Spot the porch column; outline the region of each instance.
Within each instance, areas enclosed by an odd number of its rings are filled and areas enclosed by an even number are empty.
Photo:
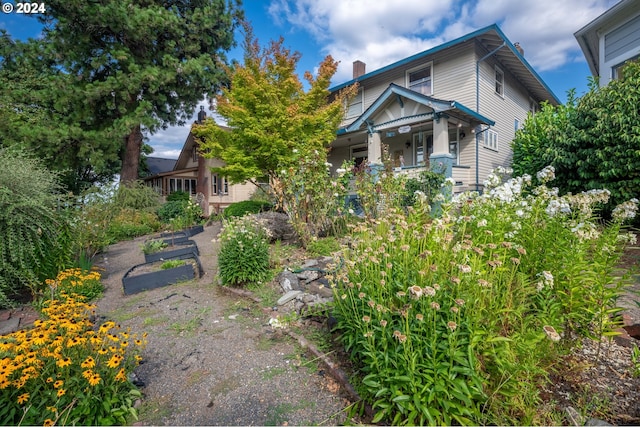
[[[434,172],[444,174],[445,179],[452,177],[452,168],[454,161],[454,156],[449,151],[448,121],[445,115],[435,118],[433,123],[434,133],[434,150],[430,157],[430,169]],[[436,215],[440,215],[442,211],[440,200],[432,203],[432,214]],[[441,190],[446,200],[451,198],[451,187],[445,185]]]
[[[382,147],[380,133],[378,132],[373,132],[368,134],[368,160],[370,164],[381,164],[382,162],[381,156],[382,152]]]
[[[368,134],[368,158],[369,166],[374,182],[377,182],[379,174],[383,170],[382,157],[382,145],[381,140],[380,133],[375,131]]]
[[[445,114],[435,118],[433,124],[433,152],[430,156],[430,169],[435,172],[443,173],[446,179],[452,177],[452,169],[454,158],[455,157],[449,153],[449,148],[448,120]]]

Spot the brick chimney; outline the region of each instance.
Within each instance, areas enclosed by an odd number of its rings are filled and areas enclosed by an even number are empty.
[[[365,68],[366,68],[366,64],[359,60],[357,60],[353,62],[353,79],[355,79],[365,74],[366,73]]]

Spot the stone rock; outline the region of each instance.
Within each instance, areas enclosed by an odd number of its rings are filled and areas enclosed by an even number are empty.
[[[311,270],[305,270],[296,274],[298,278],[307,282],[308,283],[319,278],[320,277],[320,273],[319,271]]]
[[[584,425],[587,426],[612,426],[612,424],[602,420],[594,418],[589,418]]]
[[[318,264],[318,260],[314,259],[310,259],[306,261],[305,262],[302,266],[303,269],[307,268],[316,267]]]
[[[12,317],[8,319],[7,320],[0,323],[0,335],[6,335],[14,332],[17,331],[20,323],[20,318],[18,317]]]
[[[294,290],[300,290],[300,283],[297,275],[289,271],[284,271],[278,276],[278,281],[281,287],[285,293]]]
[[[269,211],[252,215],[252,217],[268,231],[270,243],[280,240],[283,243],[292,243],[298,241],[297,236],[293,228],[290,223],[287,215],[283,213]]]
[[[580,415],[576,409],[571,406],[569,406],[565,408],[565,413],[567,417],[568,423],[570,425],[577,426],[584,425],[585,419],[582,415]]]
[[[299,290],[293,290],[286,293],[277,301],[277,305],[281,306],[294,299],[303,292]]]
[[[313,281],[307,285],[307,292],[319,295],[325,298],[333,298],[333,290],[319,281]]]

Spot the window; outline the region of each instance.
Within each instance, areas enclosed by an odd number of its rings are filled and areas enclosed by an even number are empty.
[[[529,111],[533,116],[538,110],[538,105],[536,101],[531,98],[529,100]]]
[[[483,133],[484,137],[484,147],[485,147],[492,150],[498,151],[498,134],[496,131],[492,130],[488,130]]]
[[[640,59],[640,55],[638,55],[628,59],[623,62],[612,67],[612,79],[618,79],[622,78],[623,74],[623,70],[626,65],[631,61],[636,61]]]
[[[180,178],[169,178],[169,194],[178,191],[184,191],[192,195],[196,195],[196,187],[197,181],[196,179]]]
[[[458,166],[459,162],[459,139],[463,136],[458,127],[454,130],[450,129],[449,136],[449,152],[453,157],[453,164]]]
[[[429,157],[433,152],[433,136],[424,132],[413,133],[414,160],[414,165],[423,165],[427,162]]]
[[[432,95],[432,80],[431,65],[428,66],[416,69],[410,70],[407,73],[407,86],[409,89],[424,95]]]
[[[351,118],[356,117],[361,115],[363,111],[363,91],[361,87],[357,93],[347,106],[346,118]]]
[[[520,123],[519,119],[515,118],[514,121],[514,132],[517,132],[520,128]]]
[[[192,160],[193,162],[197,162],[198,161],[198,157],[197,148],[194,144],[192,151]]]
[[[227,178],[216,175],[212,175],[211,178],[212,185],[211,190],[211,195],[227,195],[229,191]]]
[[[504,75],[503,71],[499,68],[495,66],[495,93],[501,96],[504,96]]]

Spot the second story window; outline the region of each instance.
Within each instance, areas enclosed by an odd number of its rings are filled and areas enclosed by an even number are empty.
[[[407,87],[412,90],[416,92],[420,93],[424,95],[432,95],[432,69],[431,64],[423,67],[413,69],[408,71],[406,76],[407,80]]]
[[[504,96],[504,75],[503,71],[499,68],[495,66],[495,93],[501,96]]]
[[[351,118],[360,116],[363,112],[363,92],[362,88],[359,88],[357,94],[350,101],[347,107],[346,118]]]

